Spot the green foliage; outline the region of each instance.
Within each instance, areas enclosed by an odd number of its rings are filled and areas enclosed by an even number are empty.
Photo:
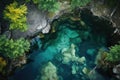
[[[41,9],[45,11],[51,12],[55,12],[59,10],[60,6],[60,3],[62,3],[66,1],[69,3],[70,3],[71,8],[73,9],[77,7],[85,6],[92,0],[63,0],[65,1],[59,0],[32,0],[34,4],[37,4],[39,9]]]
[[[91,0],[71,0],[70,4],[71,2],[70,6],[71,4],[71,8],[75,9],[73,8],[84,6],[88,4]]]
[[[108,6],[111,7],[115,7],[119,2],[119,0],[107,0],[105,1]]]
[[[110,51],[101,50],[100,49],[96,58],[96,62],[97,60],[96,64],[105,65],[106,61],[107,63],[110,62],[111,63],[112,61],[112,63],[120,61],[120,44],[116,44],[116,45],[110,47],[109,50]]]
[[[11,40],[8,39],[4,36],[0,36],[0,52],[4,54],[3,55],[10,58],[11,59],[13,59],[24,55],[25,52],[29,50],[30,44],[28,41],[22,38],[18,40],[9,39]]]
[[[27,18],[26,20],[27,7],[24,5],[18,5],[18,3],[16,2],[11,3],[10,5],[6,6],[5,10],[4,11],[4,18],[9,20],[10,22],[10,28],[8,29],[12,30],[17,29],[22,31],[26,31],[27,29],[27,23],[26,22]]]
[[[110,51],[108,52],[108,56],[107,54],[106,60],[112,62],[120,61],[120,44],[118,45],[117,43],[115,46],[111,46],[110,49]]]
[[[34,0],[32,1],[36,4],[38,4],[38,8],[43,10],[46,11],[51,12],[55,12],[59,10],[60,6],[60,4],[58,0]]]

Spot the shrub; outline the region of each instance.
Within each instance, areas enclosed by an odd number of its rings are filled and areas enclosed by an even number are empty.
[[[109,48],[110,50],[106,58],[107,61],[113,62],[120,61],[120,44],[115,44],[117,45],[112,46]]]

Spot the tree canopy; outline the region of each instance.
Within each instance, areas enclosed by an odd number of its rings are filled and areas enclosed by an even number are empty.
[[[0,36],[0,53],[1,53],[6,57],[10,58],[11,59],[17,58],[24,55],[25,52],[29,50],[30,45],[29,41],[22,38],[17,40],[10,39],[10,41],[7,37],[6,39],[6,36]]]
[[[4,11],[4,18],[10,21],[10,28],[8,29],[12,30],[16,30],[15,29],[23,31],[26,31],[27,29],[27,23],[26,22],[27,18],[26,20],[27,7],[23,4],[24,5],[20,5],[16,2],[14,2],[6,6],[5,10]]]
[[[36,4],[38,4],[38,8],[43,10],[46,11],[51,12],[55,12],[60,8],[60,4],[58,0],[34,0],[32,1]]]

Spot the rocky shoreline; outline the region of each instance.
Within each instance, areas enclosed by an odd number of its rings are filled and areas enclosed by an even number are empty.
[[[32,4],[28,4],[27,7],[28,7],[27,22],[27,23],[29,27],[27,31],[26,32],[22,32],[18,30],[15,30],[11,32],[12,31],[5,31],[4,34],[8,36],[8,38],[12,37],[14,39],[25,38],[30,39],[35,37],[41,33],[44,35],[44,34],[48,34],[52,27],[51,23],[56,20],[60,18],[62,15],[66,14],[71,13],[69,9],[68,8],[68,7],[62,9],[58,12],[56,14],[52,14],[52,16],[51,16],[46,12],[40,11],[42,10],[37,9],[36,5]],[[94,5],[95,6],[88,5],[92,7],[89,7],[81,8],[74,11],[80,12],[78,14],[90,15],[88,17],[90,21],[94,21],[89,23],[94,23],[98,21],[99,21],[101,25],[102,23],[102,22],[106,21],[108,23],[105,23],[111,26],[108,28],[107,26],[107,29],[111,28],[112,28],[111,32],[113,33],[109,34],[108,32],[109,36],[110,39],[107,44],[111,44],[107,46],[110,46],[116,44],[120,39],[120,30],[119,25],[120,27],[119,20],[120,22],[119,18],[120,20],[118,13],[119,15],[119,10],[118,10],[120,6],[120,5],[115,8],[111,10],[108,8],[104,7],[104,10],[102,11],[100,11],[100,9]],[[21,63],[18,59],[18,61],[16,62],[18,66],[19,65],[21,65]],[[101,6],[105,4],[103,3],[98,3],[100,2],[96,3]],[[23,63],[26,64],[26,61],[25,62],[24,60],[26,60],[26,56],[25,57],[23,60]],[[104,26],[103,29],[101,30],[104,30]],[[20,62],[20,64],[18,63],[17,62],[19,62]],[[15,63],[14,66],[16,66],[16,65]],[[76,13],[75,16],[77,16]]]

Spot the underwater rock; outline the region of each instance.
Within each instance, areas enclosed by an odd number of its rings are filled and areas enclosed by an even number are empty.
[[[59,34],[58,37],[53,44],[55,43],[57,50],[59,51],[63,48],[68,47],[70,44],[70,39],[68,38],[69,37],[63,34]]]
[[[74,38],[79,36],[79,34],[75,31],[71,30],[67,28],[63,30],[64,34],[65,32],[66,34],[69,38]]]
[[[81,57],[81,58],[76,56],[75,53],[75,45],[74,44],[70,44],[72,45],[68,48],[63,48],[61,55],[62,54],[63,55],[62,62],[63,64],[67,64],[71,61],[74,61],[79,63],[84,64],[86,60],[85,57]]]
[[[57,47],[55,48],[59,51],[58,52],[62,50],[63,48],[70,47],[68,46],[72,43],[71,42],[75,43],[73,42],[78,43],[82,42],[81,41],[81,38],[77,37],[80,35],[75,31],[70,29],[65,26],[61,25],[60,28],[63,28],[59,30],[61,31],[57,32],[57,37],[56,35],[57,38],[53,40],[53,39],[44,45],[47,46],[49,45],[47,44],[52,44],[52,45]]]
[[[85,52],[88,54],[92,56],[92,54],[93,56],[96,50],[94,49],[89,49]]]
[[[89,68],[88,70],[85,66],[82,70],[83,73],[87,75],[89,74]]]
[[[78,59],[75,55],[75,45],[73,44],[71,44],[70,48],[63,48],[62,52],[63,58],[63,59],[62,63],[66,64],[70,62],[70,61],[74,61],[74,60]]]
[[[63,25],[60,25],[60,27],[57,28],[60,28],[60,30],[54,34],[54,33],[52,35],[51,34],[48,34],[49,35],[44,37],[44,40],[46,40],[46,42],[45,43],[43,42],[42,46],[43,45],[43,47],[42,48],[46,49],[43,52],[42,51],[40,55],[37,56],[38,57],[38,56],[43,56],[41,57],[41,62],[42,60],[49,60],[53,58],[54,55],[58,54],[58,53],[61,53],[62,50],[63,48],[68,48],[72,42],[75,42],[75,43],[81,43],[81,38],[79,38],[79,33],[77,33],[75,30],[71,30],[71,29],[69,29],[67,26],[64,25],[64,26]],[[69,51],[69,53],[73,53],[72,56],[70,54],[65,54],[65,56],[67,56],[67,57],[64,57],[64,61],[63,62],[66,61],[66,62],[69,62],[69,60],[71,60],[72,59],[74,61],[73,59],[78,58],[79,59],[78,57],[73,56],[73,55],[76,55],[74,54],[74,50],[71,51]],[[58,59],[63,60],[63,59],[59,58]],[[38,45],[38,42],[40,43],[40,41],[37,42]],[[72,59],[72,57],[74,57],[73,59]],[[67,33],[69,31],[69,33]],[[52,36],[50,37],[50,35]],[[71,41],[71,39],[73,40]],[[78,40],[76,40],[77,38]],[[71,57],[71,59],[69,59]],[[69,58],[68,58],[69,55]],[[78,61],[79,62],[80,60]],[[53,37],[55,37],[53,38]],[[71,37],[73,37],[71,38]],[[70,34],[69,33],[70,33]],[[63,56],[63,55],[62,55]],[[63,58],[63,57],[62,57]],[[39,59],[38,59],[39,60]],[[66,60],[65,60],[66,59]]]
[[[72,65],[72,73],[73,75],[76,74],[79,69],[79,67],[75,65]]]
[[[79,37],[75,37],[77,38],[71,38],[70,41],[75,44],[78,44],[82,42],[82,39]]]
[[[80,57],[78,60],[78,62],[84,64],[86,60],[87,59],[83,56],[84,57]]]
[[[55,65],[51,62],[49,62],[45,65],[44,65],[41,71],[41,74],[40,79],[39,78],[35,80],[58,80],[59,80],[59,78],[57,74],[57,69]],[[39,77],[39,76],[38,75],[38,77]]]
[[[83,79],[81,80],[86,80],[88,77],[89,71],[86,67],[85,65],[78,64],[74,64],[74,62],[71,66],[71,71],[72,75],[76,76],[77,79],[77,77]],[[84,79],[81,78],[84,77]]]

